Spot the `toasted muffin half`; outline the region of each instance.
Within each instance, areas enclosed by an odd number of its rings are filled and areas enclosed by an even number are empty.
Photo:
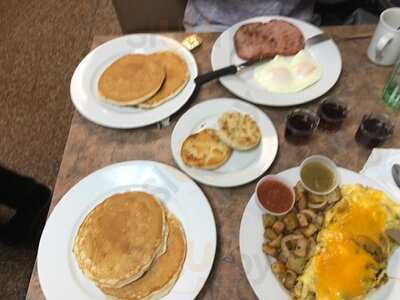
[[[225,143],[234,149],[243,151],[252,149],[256,147],[260,142],[261,138],[261,132],[256,122],[251,116],[247,114],[243,114],[239,112],[226,112],[221,115],[218,120],[218,128],[217,133],[220,139]]]
[[[227,161],[231,154],[231,148],[221,141],[214,129],[206,129],[191,135],[185,139],[182,145],[181,152],[181,157],[183,161],[187,166],[210,170],[215,169],[223,165]]]

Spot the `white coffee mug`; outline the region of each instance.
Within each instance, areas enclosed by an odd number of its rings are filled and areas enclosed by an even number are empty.
[[[395,63],[397,59],[400,55],[400,8],[389,8],[381,13],[379,22],[376,28],[375,32],[368,49],[368,56],[371,61],[377,64],[382,65],[391,65]]]

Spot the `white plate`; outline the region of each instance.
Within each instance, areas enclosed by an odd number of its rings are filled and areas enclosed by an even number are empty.
[[[80,62],[73,75],[71,81],[70,92],[72,100],[76,108],[84,117],[93,122],[103,126],[114,128],[134,128],[141,127],[155,123],[168,117],[180,109],[187,101],[193,93],[195,86],[193,80],[197,75],[197,66],[194,58],[192,54],[178,42],[172,39],[158,35],[152,34],[133,34],[114,39],[96,48],[92,51]],[[108,66],[118,58],[124,55],[132,53],[150,53],[163,50],[169,50],[176,51],[187,63],[190,74],[190,78],[184,89],[173,98],[158,107],[149,110],[132,107],[122,107],[104,102],[100,98],[97,87],[98,81],[101,75]]]
[[[220,98],[206,101],[195,106],[186,112],[178,121],[173,131],[171,138],[171,143],[172,153],[175,161],[181,169],[194,179],[200,182],[211,186],[226,187],[238,186],[249,182],[255,179],[264,173],[271,165],[277,153],[278,147],[278,137],[273,123],[265,113],[256,107],[240,100],[227,98]],[[262,137],[260,144],[254,149],[247,151],[233,151],[231,156],[226,163],[216,170],[203,170],[186,166],[182,160],[180,154],[182,143],[187,137],[203,128],[217,128],[217,121],[220,115],[228,111],[236,111],[249,114],[257,123],[261,131]]]
[[[286,291],[280,284],[272,272],[270,266],[272,262],[271,258],[266,256],[262,251],[263,237],[262,213],[257,206],[253,195],[246,207],[241,221],[240,232],[240,250],[242,262],[246,275],[254,291],[259,299],[290,299],[289,295]],[[390,279],[388,283],[381,287],[367,298],[370,300],[393,300],[400,299],[400,286],[396,280]],[[357,183],[382,190],[382,186],[377,182],[352,171],[340,168],[341,184],[353,184]],[[388,266],[388,275],[395,277],[400,278],[400,251],[396,251],[390,259]],[[280,173],[279,175],[285,178],[294,185],[299,179],[299,168],[293,168]]]
[[[198,186],[184,174],[174,168],[160,163],[149,161],[131,161],[111,165],[95,172],[86,177],[69,190],[54,209],[47,222],[41,237],[38,253],[38,271],[40,284],[47,300],[87,300],[91,299],[106,300],[106,296],[97,289],[94,283],[87,279],[80,270],[72,253],[72,245],[75,234],[84,217],[98,204],[109,195],[130,190],[143,190],[153,194],[159,199],[179,218],[185,231],[188,244],[186,259],[180,276],[172,290],[164,299],[177,300],[194,299],[206,281],[212,266],[215,254],[216,244],[216,229],[213,214],[206,198]]]
[[[330,40],[315,45],[308,49],[310,52],[322,66],[323,72],[322,78],[315,84],[297,93],[285,94],[271,93],[264,89],[253,79],[254,71],[254,67],[249,68],[238,74],[222,77],[219,79],[223,86],[236,95],[253,103],[272,106],[289,106],[301,104],[312,100],[324,94],[335,84],[339,77],[342,66],[341,56],[339,50],[334,42]],[[237,56],[234,46],[233,39],[235,33],[240,26],[247,23],[258,22],[266,22],[272,19],[282,19],[294,24],[301,30],[306,39],[322,32],[320,29],[308,23],[295,19],[277,16],[269,16],[267,17],[259,17],[250,19],[234,25],[222,33],[216,41],[212,49],[211,60],[213,70],[215,70],[233,64],[239,64],[244,61]]]

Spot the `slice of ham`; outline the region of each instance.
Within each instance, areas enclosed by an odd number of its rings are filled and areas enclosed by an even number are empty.
[[[295,54],[304,48],[304,38],[302,32],[297,27],[290,23],[282,20],[272,20],[266,23],[258,22],[242,25],[236,32],[234,36],[234,43],[237,54],[241,59],[248,60],[266,58],[272,58],[277,54],[286,56]]]

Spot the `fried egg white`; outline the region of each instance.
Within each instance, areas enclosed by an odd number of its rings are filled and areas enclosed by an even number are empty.
[[[310,53],[306,50],[301,50],[291,59],[278,55],[272,60],[255,69],[254,78],[259,85],[271,92],[276,93],[294,93],[302,90],[312,85],[321,79],[322,75],[322,67]]]

